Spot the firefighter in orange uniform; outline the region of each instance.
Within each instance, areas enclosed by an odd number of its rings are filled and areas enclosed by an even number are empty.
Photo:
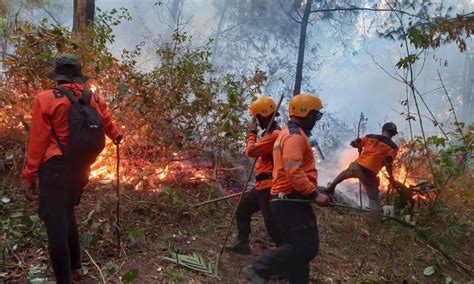
[[[271,224],[270,211],[268,204],[272,182],[272,175],[273,167],[272,154],[274,143],[280,132],[280,128],[276,121],[273,122],[268,132],[257,142],[257,122],[262,130],[266,129],[270,123],[277,106],[273,99],[269,97],[261,97],[253,102],[250,106],[250,114],[253,118],[252,122],[249,126],[249,132],[247,137],[246,154],[248,157],[257,158],[256,171],[256,182],[255,189],[245,193],[237,211],[236,216],[238,230],[237,241],[227,249],[238,253],[245,254],[250,253],[249,240],[249,235],[251,231],[251,218],[254,213],[261,211],[263,216],[266,229],[270,236],[277,246],[279,245],[279,240],[273,229]]]
[[[362,150],[360,156],[345,170],[338,175],[331,184],[327,187],[326,192],[332,194],[338,184],[347,179],[352,178],[358,178],[366,190],[369,200],[369,206],[372,212],[371,224],[371,228],[377,230],[380,224],[380,211],[379,184],[379,180],[377,176],[380,170],[385,166],[390,179],[393,179],[392,175],[393,167],[392,165],[398,151],[397,145],[392,141],[392,137],[398,133],[396,125],[392,122],[388,122],[383,125],[382,130],[382,135],[371,134],[355,140],[349,144],[353,147]]]
[[[243,273],[245,277],[253,283],[265,283],[270,276],[288,271],[289,283],[309,283],[309,263],[317,255],[319,248],[319,238],[317,224],[313,207],[305,200],[315,200],[319,206],[326,206],[330,203],[327,196],[317,192],[317,180],[318,174],[313,153],[308,136],[315,124],[322,116],[321,110],[323,102],[316,96],[305,94],[300,94],[292,98],[289,105],[290,120],[286,127],[282,129],[275,143],[273,151],[273,181],[270,206],[272,221],[277,233],[282,240],[282,244],[274,250],[269,250],[250,266],[244,268]],[[286,202],[281,199],[299,199],[304,202]]]
[[[74,207],[79,204],[83,188],[88,183],[89,167],[75,167],[66,163],[63,153],[63,148],[69,144],[71,133],[69,110],[72,104],[64,92],[68,92],[72,96],[82,99],[94,109],[102,121],[104,133],[118,144],[123,137],[114,126],[105,101],[100,97],[85,89],[82,84],[87,81],[88,77],[82,74],[80,58],[75,55],[62,55],[56,59],[55,69],[47,74],[49,78],[57,82],[58,88],[45,91],[40,93],[36,96],[33,109],[31,130],[30,131],[26,166],[23,173],[24,177],[24,183],[23,187],[26,198],[30,200],[39,199],[39,215],[45,224],[48,240],[48,248],[57,283],[70,283],[81,280],[80,240],[74,211]],[[36,184],[37,180],[39,185],[39,198]]]

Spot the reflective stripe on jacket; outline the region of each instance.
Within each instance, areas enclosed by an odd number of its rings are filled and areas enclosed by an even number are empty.
[[[384,166],[392,164],[398,152],[398,148],[396,144],[389,138],[382,135],[377,135],[371,134],[355,141],[354,146],[359,148],[363,148],[363,151],[356,161],[360,165],[376,174],[381,170]]]
[[[31,129],[29,135],[29,139],[27,155],[27,163],[23,173],[24,179],[33,180],[37,178],[40,165],[49,159],[54,156],[62,155],[61,151],[52,133],[52,125],[56,132],[62,145],[67,146],[68,142],[69,129],[68,114],[71,103],[66,96],[52,90],[48,90],[38,94],[35,99],[33,109]],[[112,122],[111,117],[104,99],[94,94],[91,98],[90,105],[96,109],[103,121],[105,134],[113,140],[117,137],[118,133]],[[62,86],[74,91],[75,94],[79,99],[82,95],[83,86],[78,84],[63,84]]]
[[[313,152],[308,138],[304,131],[294,122],[290,121],[286,127],[282,129],[275,143],[273,154],[274,167],[273,172],[273,183],[271,193],[273,195],[278,195],[279,193],[288,194],[295,192],[304,196],[311,196],[316,190],[318,173],[315,164]]]
[[[255,187],[256,191],[272,187],[272,183],[273,159],[272,154],[275,140],[276,140],[280,132],[280,127],[276,124],[268,130],[270,131],[264,135],[261,140],[257,141],[257,135],[253,133],[250,133],[247,138],[246,155],[249,157],[257,158],[256,168],[257,180]],[[258,176],[263,177],[262,180],[258,180]]]

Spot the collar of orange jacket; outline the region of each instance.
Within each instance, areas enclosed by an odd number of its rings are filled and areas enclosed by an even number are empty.
[[[84,90],[84,86],[80,84],[74,83],[65,83],[63,84],[62,84],[58,87],[65,87],[69,89],[74,90],[80,91]]]

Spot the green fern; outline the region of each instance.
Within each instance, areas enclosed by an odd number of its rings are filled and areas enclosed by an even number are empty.
[[[217,277],[218,273],[218,258],[215,265],[208,261],[200,254],[196,252],[193,252],[192,255],[186,255],[180,254],[174,251],[170,245],[168,252],[170,257],[164,257],[164,259],[177,264],[185,267],[191,270],[197,271],[207,275]]]

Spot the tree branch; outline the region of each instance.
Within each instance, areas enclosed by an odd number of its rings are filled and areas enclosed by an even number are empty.
[[[299,24],[303,23],[302,22],[297,20],[288,10],[287,11],[283,5],[282,6],[281,0],[278,1],[281,8],[292,20]]]
[[[360,7],[334,7],[336,8],[320,9],[312,10],[311,13],[335,12],[338,11],[363,11],[384,12],[395,12],[422,19],[426,19],[428,17],[425,17],[410,13],[402,10],[392,9],[369,8]]]

